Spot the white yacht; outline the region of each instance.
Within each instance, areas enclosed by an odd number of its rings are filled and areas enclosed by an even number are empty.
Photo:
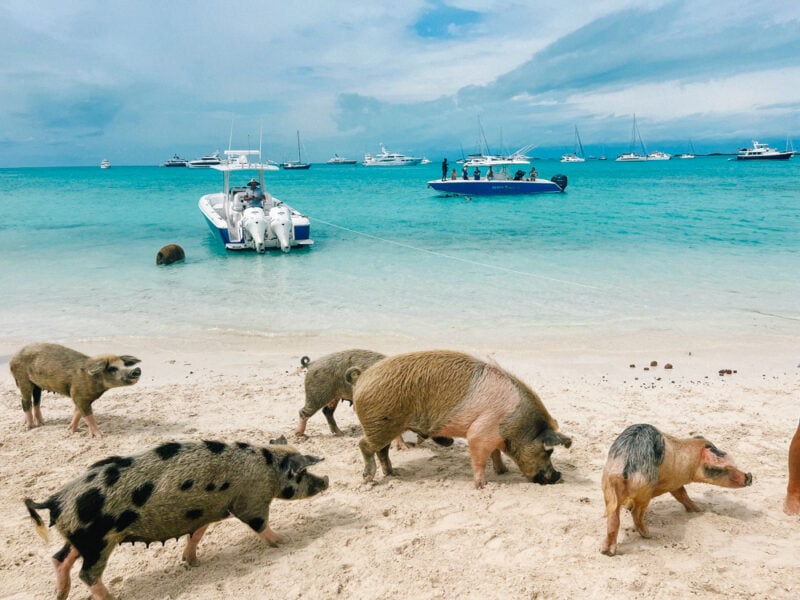
[[[423,159],[418,157],[407,156],[400,153],[392,152],[387,151],[383,144],[381,144],[381,152],[374,155],[366,154],[362,163],[363,166],[412,166],[419,165]]]
[[[110,161],[107,159],[103,159],[100,164],[100,168],[102,169],[106,169],[110,167],[111,165]]]
[[[574,152],[562,155],[560,162],[565,163],[580,163],[585,162],[585,156],[581,140],[578,131],[577,126],[575,126],[575,148]]]
[[[752,147],[739,149],[737,155],[737,160],[788,160],[794,153],[792,150],[780,151],[774,148],[770,148],[767,143],[761,143],[757,141],[753,140]]]
[[[197,159],[192,160],[188,162],[188,168],[209,168],[213,166],[220,165],[221,163],[220,155],[219,150],[211,154],[203,156]]]

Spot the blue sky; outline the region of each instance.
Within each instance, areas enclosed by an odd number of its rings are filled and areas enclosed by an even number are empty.
[[[234,146],[256,145],[262,127],[264,155],[282,161],[296,154],[296,129],[301,131],[305,159],[322,162],[335,153],[357,159],[385,144],[389,149],[435,159],[478,150],[482,132],[492,152],[535,144],[535,156],[550,157],[572,150],[576,124],[587,152],[615,155],[630,146],[633,113],[649,150],[687,151],[690,140],[698,152],[731,151],[755,138],[783,149],[787,136],[800,142],[800,3],[795,0],[606,0],[584,1],[372,0],[216,1],[4,0],[0,5],[0,94],[0,166],[94,165],[107,156],[114,164],[157,164],[177,153],[189,159],[227,146],[231,132]]]

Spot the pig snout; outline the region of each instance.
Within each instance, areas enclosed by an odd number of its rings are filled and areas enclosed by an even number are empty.
[[[129,372],[127,378],[130,380],[137,380],[140,378],[141,374],[141,369],[137,367],[135,368]]]
[[[531,480],[533,482],[542,485],[553,484],[558,482],[561,478],[561,473],[553,469],[547,471],[540,471],[535,474]]]

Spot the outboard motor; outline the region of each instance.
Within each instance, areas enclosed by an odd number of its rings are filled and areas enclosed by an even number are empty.
[[[292,235],[292,224],[290,211],[285,205],[280,204],[270,209],[269,214],[269,226],[270,232],[278,239],[282,252],[290,252],[290,242]]]
[[[259,253],[264,253],[266,249],[265,239],[267,234],[268,222],[265,217],[264,212],[261,208],[252,207],[244,210],[242,221],[242,227],[249,235],[253,240],[255,250]]]
[[[566,189],[568,181],[567,176],[562,174],[555,174],[550,180],[560,187],[563,192]]]

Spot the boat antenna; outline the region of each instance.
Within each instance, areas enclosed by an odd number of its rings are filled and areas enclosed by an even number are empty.
[[[259,161],[263,163],[262,154],[261,156],[262,151],[263,133],[263,122],[260,127],[259,146],[258,151],[259,149]]]
[[[228,150],[232,150],[232,144],[233,126],[233,122],[234,120],[232,116],[231,121],[231,123],[229,135],[229,141]]]

